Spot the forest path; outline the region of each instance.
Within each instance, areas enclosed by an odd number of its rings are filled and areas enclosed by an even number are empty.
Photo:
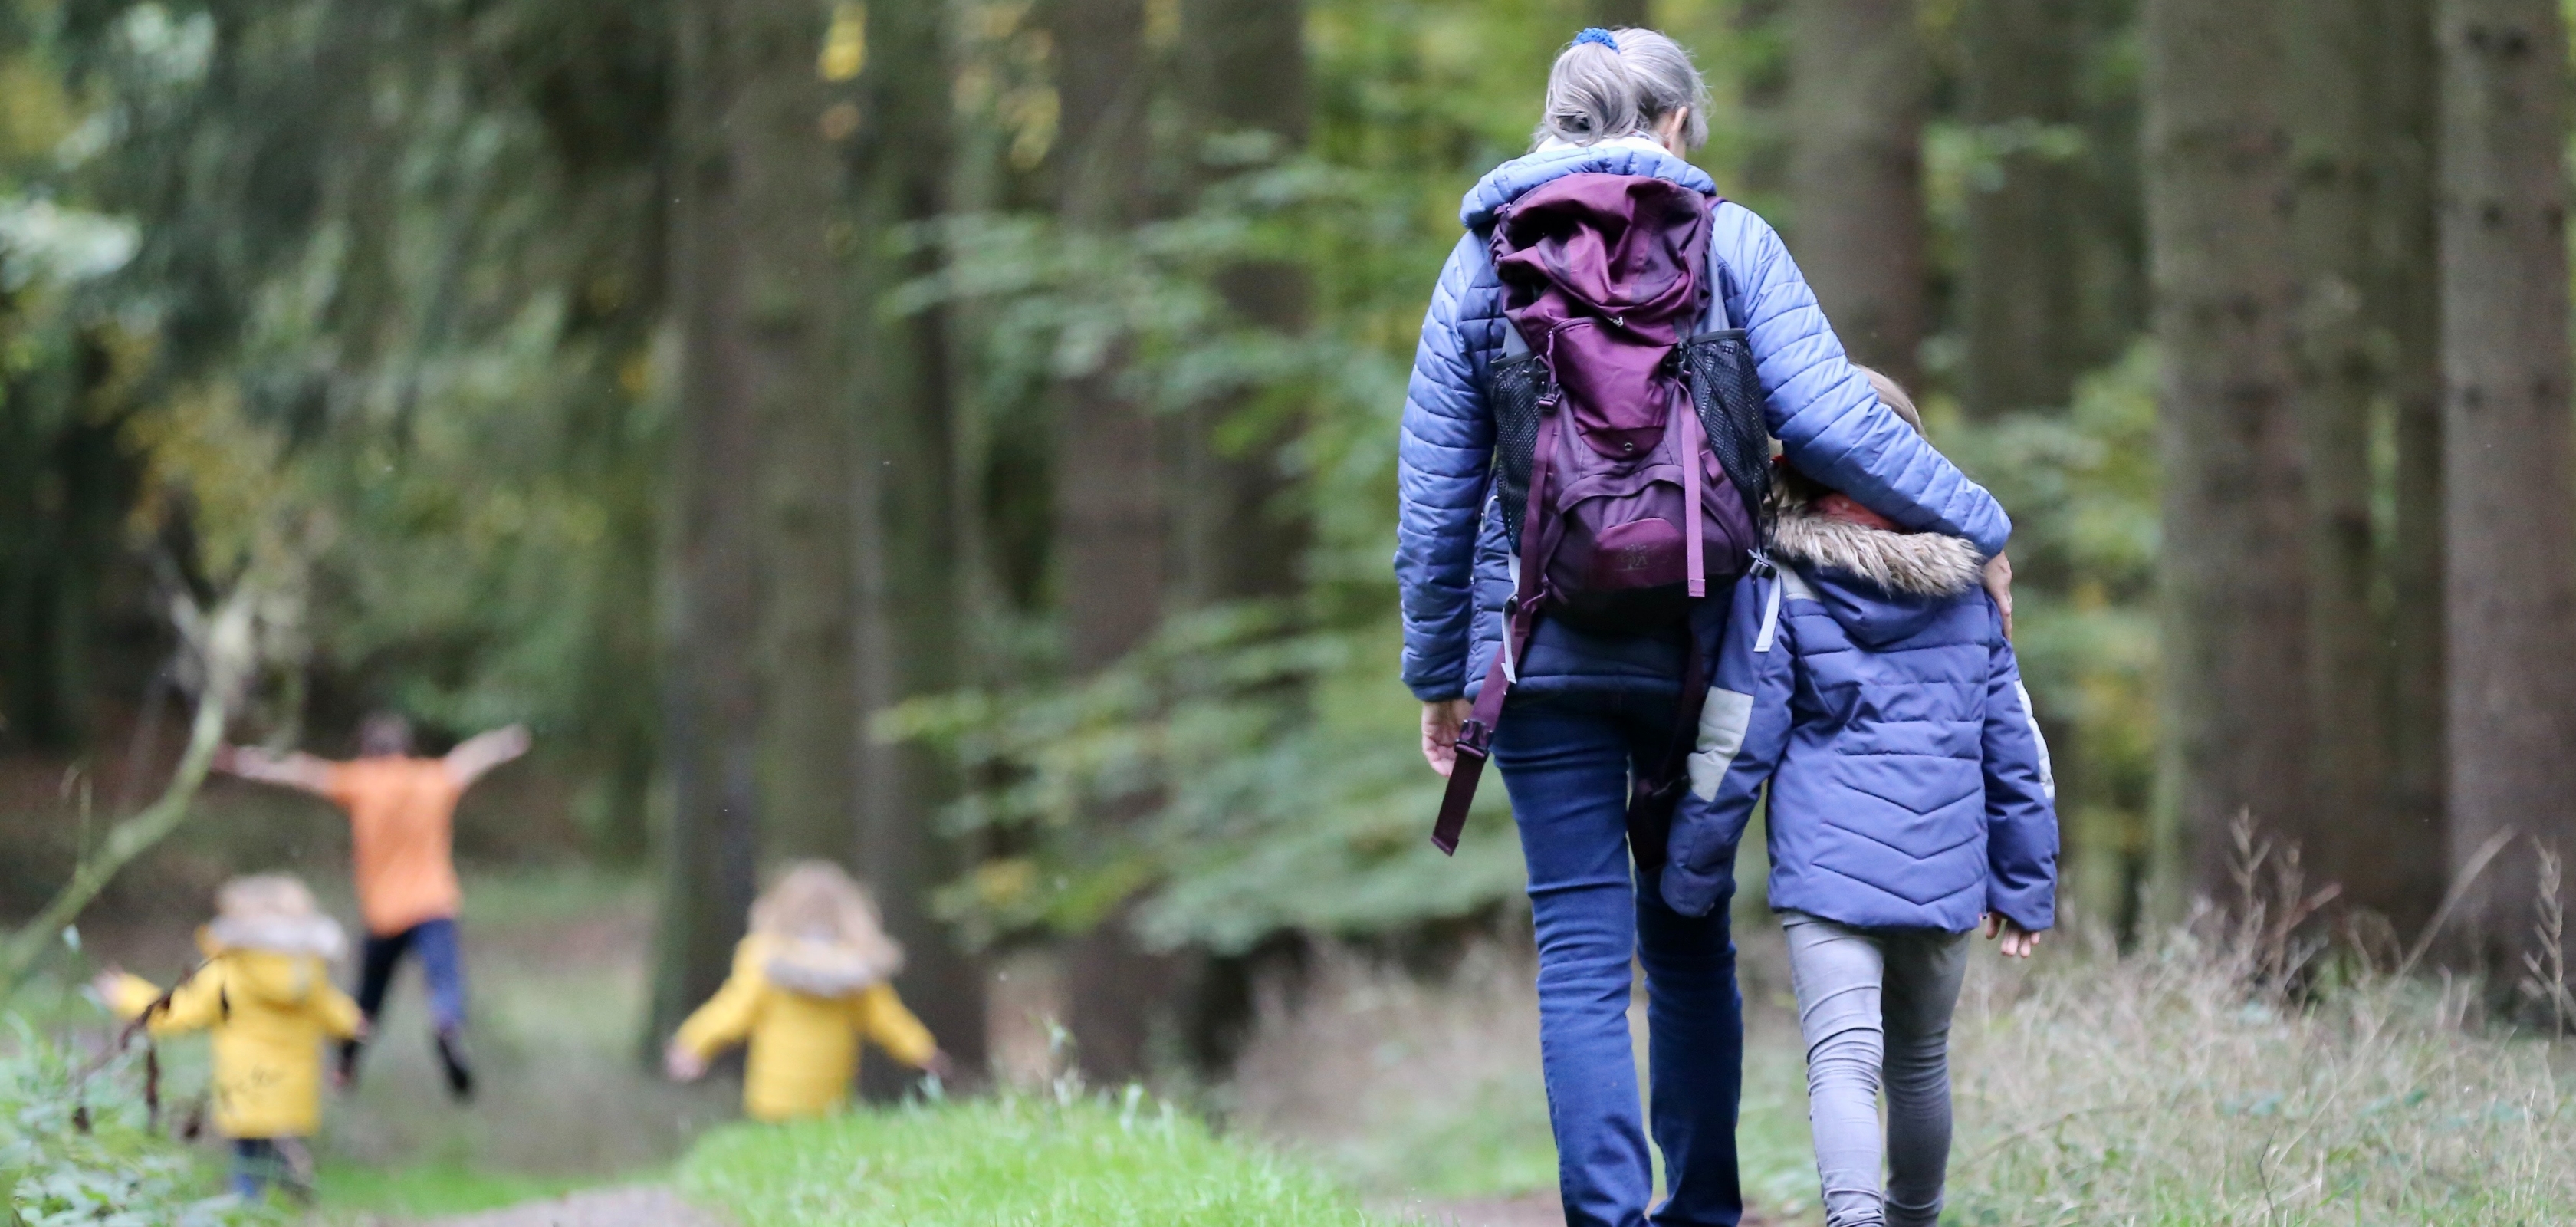
[[[692,1206],[667,1189],[651,1185],[580,1192],[492,1211],[425,1221],[417,1227],[731,1227],[725,1220]],[[1563,1221],[1561,1211],[1552,1195],[1519,1198],[1407,1203],[1383,1207],[1388,1213],[1413,1215],[1425,1227],[1553,1227]]]
[[[583,1192],[478,1214],[429,1221],[419,1227],[730,1227],[724,1220],[690,1205],[668,1190],[651,1185]],[[1514,1198],[1434,1202],[1405,1202],[1379,1207],[1386,1213],[1411,1216],[1425,1227],[1554,1227],[1564,1219],[1554,1196],[1541,1194]],[[1748,1227],[1758,1227],[1759,1218],[1747,1217]]]
[[[655,1186],[632,1186],[586,1191],[476,1214],[429,1220],[418,1227],[731,1227],[725,1220],[693,1206],[668,1189]]]

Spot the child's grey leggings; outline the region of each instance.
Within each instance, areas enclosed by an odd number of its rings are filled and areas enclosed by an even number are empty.
[[[1828,1227],[1932,1227],[1939,1217],[1952,1129],[1947,1047],[1950,1023],[1966,963],[1968,935],[1923,929],[1857,929],[1795,911],[1782,913],[1807,1055],[1810,1119]],[[1884,1148],[1888,1177],[1883,1195],[1880,1183],[1882,1148],[1877,1107],[1883,1071],[1888,1107]]]

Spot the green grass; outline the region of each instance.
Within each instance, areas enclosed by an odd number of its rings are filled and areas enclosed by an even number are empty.
[[[745,1227],[883,1223],[917,1227],[1219,1227],[1377,1227],[1386,1223],[1309,1166],[1213,1134],[1192,1116],[1131,1094],[1122,1104],[1091,1099],[1013,1098],[912,1106],[781,1126],[733,1125],[708,1134],[678,1168],[677,1184],[693,1200],[729,1212]]]
[[[341,1222],[373,1216],[420,1217],[472,1213],[555,1196],[591,1182],[570,1178],[551,1178],[474,1168],[452,1163],[390,1168],[343,1162],[324,1163],[317,1179],[320,1212],[326,1221]]]

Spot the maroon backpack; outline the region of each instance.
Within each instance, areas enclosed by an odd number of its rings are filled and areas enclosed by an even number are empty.
[[[1457,745],[1458,754],[1432,840],[1453,853],[1490,747],[1491,735],[1537,619],[1556,618],[1584,630],[1616,634],[1673,634],[1687,622],[1689,604],[1741,573],[1759,537],[1759,511],[1768,476],[1768,440],[1745,334],[1727,327],[1721,271],[1708,247],[1710,198],[1676,183],[1647,177],[1591,173],[1563,176],[1524,195],[1499,217],[1490,244],[1505,291],[1505,345],[1486,382],[1497,427],[1496,493],[1513,556],[1514,594],[1506,606],[1502,643]],[[1667,769],[1637,781],[1629,818],[1641,852],[1662,847],[1639,827],[1668,812],[1695,720],[1680,717]],[[1695,642],[1683,683],[1682,712],[1694,714],[1705,682]]]

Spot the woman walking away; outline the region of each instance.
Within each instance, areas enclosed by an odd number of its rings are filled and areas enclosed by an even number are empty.
[[[1767,429],[1798,463],[1896,523],[1973,540],[1980,557],[2000,554],[2010,529],[2000,507],[1886,408],[1851,364],[1776,233],[1683,158],[1706,137],[1706,87],[1684,49],[1653,30],[1584,30],[1555,60],[1533,152],[1492,170],[1463,200],[1464,235],[1434,289],[1402,418],[1398,573],[1405,621],[1404,680],[1423,705],[1423,753],[1443,776],[1489,752],[1503,773],[1526,859],[1538,948],[1543,1063],[1567,1223],[1603,1227],[1644,1225],[1655,1187],[1628,1026],[1632,957],[1646,972],[1653,1135],[1664,1156],[1668,1192],[1650,1221],[1672,1227],[1735,1225],[1741,1216],[1733,1135],[1741,1070],[1740,1004],[1725,908],[1685,916],[1633,883],[1631,859],[1651,880],[1666,847],[1654,814],[1670,797],[1706,686],[1688,681],[1715,647],[1732,585],[1757,541],[1744,485],[1759,483]],[[1680,387],[1673,352],[1711,329],[1743,329],[1742,411],[1759,417],[1714,450],[1720,427]],[[1584,506],[1580,476],[1618,467],[1626,499]],[[1546,368],[1543,394],[1496,396],[1498,376],[1528,380],[1522,349]],[[1632,782],[1642,834],[1630,839]]]
[[[746,1113],[757,1120],[776,1121],[827,1114],[846,1103],[864,1037],[906,1064],[945,1077],[949,1066],[929,1032],[903,1005],[889,981],[904,961],[901,949],[883,933],[873,901],[838,866],[817,860],[793,864],[750,910],[750,934],[738,945],[731,974],[720,990],[683,1023],[668,1048],[665,1066],[675,1081],[701,1078],[715,1053],[749,1040],[744,1100]]]
[[[341,955],[346,944],[338,924],[319,912],[305,884],[287,874],[235,878],[218,891],[217,917],[197,935],[206,961],[167,994],[147,982],[110,968],[92,983],[98,998],[123,1019],[143,1018],[155,1036],[206,1029],[213,1034],[213,1125],[233,1146],[232,1190],[245,1200],[257,1199],[269,1184],[279,1182],[301,1197],[311,1193],[312,1161],[305,1142],[319,1129],[322,1044],[326,1037],[352,1041],[365,1033],[357,1005],[331,984],[328,963]]]
[[[1977,547],[1953,535],[1903,532],[1847,497],[1791,471],[1779,482],[1771,561],[1739,582],[1686,799],[1676,819],[1661,891],[1675,911],[1695,915],[1721,905],[1730,890],[1733,849],[1767,780],[1771,904],[1785,925],[1805,1042],[1814,1143],[1829,1227],[1930,1227],[1938,1220],[1952,1127],[1946,1041],[1973,930],[1981,918],[2008,957],[2028,957],[2053,921],[2058,839],[2049,760],[1996,605],[1979,589]],[[1880,396],[1919,428],[1911,403],[1889,382]],[[1878,1098],[1885,1084],[1884,1189]]]

